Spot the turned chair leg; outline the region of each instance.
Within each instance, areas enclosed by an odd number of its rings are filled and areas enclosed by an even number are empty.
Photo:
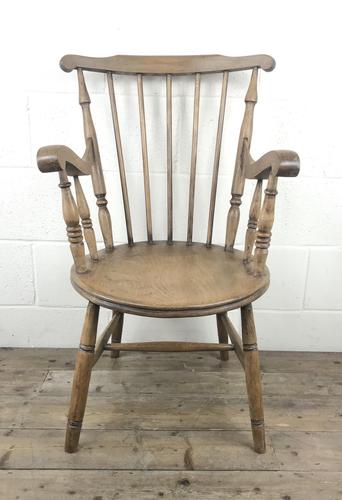
[[[124,315],[121,313],[117,313],[113,310],[113,317],[114,315],[115,314],[120,315],[119,320],[117,326],[113,332],[112,335],[111,339],[111,343],[120,343],[121,341],[122,336],[123,324]],[[112,351],[111,354],[111,358],[118,358],[120,355],[120,351]]]
[[[217,327],[219,343],[223,343],[227,344],[229,342],[228,335],[227,331],[223,323],[222,317],[227,313],[216,314]],[[229,358],[229,351],[220,351],[220,357],[222,361],[227,361]]]
[[[258,453],[265,453],[266,449],[265,440],[264,417],[263,409],[262,394],[261,378],[259,358],[252,305],[250,304],[241,308],[242,332],[243,349],[244,353],[245,373],[250,412],[251,423],[254,445],[254,450]]]
[[[72,390],[65,440],[65,452],[72,453],[77,450],[87,398],[91,372],[94,360],[94,350],[95,346],[97,329],[99,310],[99,306],[89,302],[87,309],[80,342],[79,350],[77,354]]]

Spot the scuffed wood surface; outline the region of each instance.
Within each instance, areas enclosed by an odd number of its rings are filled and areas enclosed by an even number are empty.
[[[265,471],[260,471],[256,474],[243,471],[206,472],[202,471],[94,471],[72,471],[68,470],[56,471],[19,471],[0,471],[0,495],[9,500],[15,500],[19,494],[21,500],[58,500],[66,498],[76,500],[112,500],[116,498],[123,500],[140,500],[186,498],[192,498],[198,500],[228,500],[232,499],[245,500],[249,499],[292,500],[339,500],[341,496],[342,473],[308,473]]]
[[[268,453],[255,457],[249,431],[218,431],[214,430],[184,431],[99,430],[84,430],[78,453],[66,455],[64,451],[64,430],[4,430],[0,435],[0,466],[5,469],[65,469],[156,470],[247,470],[331,471],[338,472],[342,470],[342,432],[312,432],[277,430],[268,430],[267,441]]]
[[[166,370],[183,369],[185,364],[189,367],[200,367],[202,371],[215,371],[225,369],[231,371],[242,371],[239,362],[233,355],[228,364],[220,362],[217,354],[213,353],[202,354],[172,353],[147,354],[143,355],[135,353],[125,353],[124,357],[112,363],[109,353],[104,355],[94,369],[118,370],[118,368],[135,369],[148,365],[153,369],[161,369]],[[342,353],[328,352],[298,352],[260,351],[262,372],[293,373],[303,373],[338,374],[342,369]],[[0,373],[8,372],[12,370],[29,369],[74,370],[74,363],[77,350],[70,348],[61,349],[57,348],[0,348]]]
[[[268,452],[258,457],[252,449],[244,375],[237,359],[232,356],[229,362],[221,362],[218,353],[170,353],[156,354],[124,353],[116,360],[105,354],[94,369],[79,454],[67,455],[63,452],[64,430],[76,349],[0,349],[0,498],[29,500],[74,498],[84,500],[178,498],[209,499],[252,498],[297,500],[342,499],[342,390],[342,353],[261,353]]]

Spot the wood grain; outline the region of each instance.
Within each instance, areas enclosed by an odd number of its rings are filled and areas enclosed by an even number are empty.
[[[109,93],[112,117],[113,125],[116,147],[119,170],[122,192],[125,216],[128,242],[129,244],[133,244],[133,237],[132,226],[128,193],[124,160],[122,146],[118,114],[112,74],[110,72],[107,76],[107,81]]]
[[[261,376],[256,334],[253,313],[252,305],[249,304],[241,308],[242,338],[244,357],[244,366],[246,379],[246,383],[249,402],[251,424],[255,451],[262,454],[266,452],[265,432],[264,423],[264,412],[263,408]]]
[[[236,397],[246,394],[245,377],[240,365],[230,372],[230,363],[221,363],[216,353],[217,369],[209,371],[201,368],[197,364],[184,363],[186,368],[180,369],[162,369],[161,365],[154,365],[153,360],[159,357],[159,354],[151,354],[149,359],[145,359],[144,368],[126,369],[121,366],[128,352],[121,359],[116,361],[119,365],[114,369],[98,369],[93,371],[89,392],[94,396],[100,398],[113,393],[117,395],[147,393],[163,394],[167,390],[170,395],[182,394],[182,396],[188,396],[198,392],[198,387],[202,387],[200,394],[210,394],[215,385],[215,394],[222,396],[226,395]],[[289,400],[292,398],[297,399],[299,393],[304,401],[319,398],[337,398],[342,396],[342,375],[330,376],[316,375],[312,372],[302,373],[298,372],[286,373],[271,372],[263,374],[263,382],[264,392],[270,397],[277,397],[279,393],[279,387],[283,387],[281,396]],[[57,370],[51,371],[42,385],[42,380],[39,385],[40,395],[67,396],[69,392],[69,386],[72,381],[72,371]],[[201,355],[201,364],[211,354],[207,353]],[[8,395],[12,391],[13,383],[3,392]],[[101,391],[96,391],[96,386],[101,386]],[[163,364],[169,364],[164,357]]]
[[[173,237],[173,172],[172,149],[172,76],[168,74],[166,77],[166,104],[167,126],[167,229],[167,237],[168,243],[172,243]]]
[[[124,383],[115,395],[103,386],[103,380],[91,384],[87,407],[83,423],[83,429],[132,430],[136,429],[147,430],[201,430],[205,429],[224,430],[250,430],[247,397],[239,377],[238,385],[241,389],[239,394],[228,391],[226,395],[221,391],[213,393],[213,384],[210,393],[207,385],[202,393],[190,392],[186,387],[183,391],[179,379],[165,399],[159,389],[154,395],[148,388],[140,387],[140,393],[133,391],[130,387],[125,394]],[[312,395],[303,399],[297,394],[278,397],[266,388],[264,395],[265,412],[268,429],[317,432],[326,431],[342,431],[341,398],[337,396]],[[52,390],[48,393],[30,394],[1,395],[0,429],[64,429],[69,395],[66,390],[55,396]],[[227,373],[226,379],[235,378],[235,374]],[[135,376],[146,376],[143,371]],[[167,386],[165,381],[162,385],[165,391]],[[70,379],[65,376],[65,384]],[[135,383],[130,379],[129,384]]]
[[[221,150],[222,142],[222,138],[225,114],[228,80],[229,72],[223,72],[221,95],[218,122],[216,139],[214,160],[213,167],[210,201],[206,244],[210,246],[212,242],[212,238],[216,199],[217,188],[219,168]]]
[[[241,126],[237,149],[231,193],[230,207],[228,211],[226,233],[226,250],[233,251],[240,218],[240,206],[242,202],[242,196],[244,191],[245,181],[246,158],[249,158],[249,154],[251,142],[253,127],[254,108],[257,101],[257,87],[258,69],[254,68],[252,72],[248,89],[245,98],[245,110]]]
[[[248,273],[243,263],[243,253],[238,251],[232,253],[224,252],[224,248],[214,245],[208,248],[205,244],[195,244],[188,246],[184,243],[174,242],[173,246],[163,242],[154,242],[154,244],[138,243],[133,246],[123,245],[117,246],[114,253],[99,252],[99,261],[95,264],[88,262],[89,272],[81,275],[72,270],[72,282],[77,291],[94,302],[122,312],[136,312],[140,314],[154,314],[158,313],[162,316],[188,316],[214,313],[219,308],[223,311],[237,307],[246,300],[250,301],[263,293],[268,285],[268,275],[256,277]]]
[[[35,500],[58,500],[71,497],[75,500],[113,500],[113,493],[122,500],[149,500],[157,498],[191,498],[201,500],[226,500],[235,499],[246,500],[254,497],[263,499],[304,500],[326,500],[339,499],[342,482],[342,472],[314,472],[260,471],[256,474],[249,471],[174,471],[147,471],[66,470],[48,471],[24,470],[8,471],[0,471],[0,494],[9,500],[15,500],[20,495],[20,500],[32,500],[31,492],[35,491]]]
[[[74,181],[76,196],[78,211],[81,219],[84,235],[89,251],[90,256],[92,260],[97,261],[98,257],[96,241],[95,234],[93,227],[92,221],[90,217],[90,212],[88,204],[80,181],[78,176],[74,176]]]
[[[81,470],[86,468],[95,469],[120,470],[124,469],[137,470],[145,469],[160,470],[249,470],[279,470],[320,471],[341,472],[342,454],[340,444],[342,432],[291,432],[279,430],[270,430],[268,434],[269,451],[255,459],[255,454],[250,445],[250,431],[165,431],[113,430],[107,431],[85,430],[82,435],[81,452],[76,455],[65,454],[62,442],[63,431],[59,430],[14,430],[10,433],[5,431],[0,436],[2,469],[68,469]],[[187,458],[191,449],[191,465]],[[215,458],[211,455],[215,448]]]
[[[191,159],[190,172],[189,194],[188,209],[187,243],[189,244],[192,242],[194,210],[195,192],[196,173],[197,161],[198,138],[199,124],[200,96],[200,89],[201,77],[200,73],[196,73],[195,77],[194,94],[193,122],[192,133]]]
[[[112,344],[116,343],[121,342],[123,330],[124,314],[117,312],[113,311],[112,314],[113,317],[116,316],[119,318],[119,321],[116,323],[115,328],[112,334],[111,338],[111,342]],[[111,353],[111,358],[119,358],[120,354],[120,351],[114,351],[114,349]]]
[[[228,317],[226,313],[221,316],[222,325],[225,329],[229,338],[231,339],[232,344],[233,344],[235,349],[234,349],[237,356],[243,368],[245,363],[244,360],[244,355],[242,343],[242,340],[231,321]]]
[[[155,342],[124,343],[114,343],[111,345],[106,345],[104,350],[115,351],[131,351],[154,352],[183,352],[206,351],[225,351],[234,350],[233,346],[223,342],[218,343],[190,342],[168,341],[159,341]]]
[[[96,344],[95,349],[93,363],[93,367],[100,358],[104,350],[110,337],[114,335],[115,336],[116,331],[122,320],[122,314],[118,313],[114,313],[111,320],[99,338]]]
[[[258,228],[256,234],[255,248],[253,262],[253,273],[260,274],[265,272],[266,265],[266,261],[268,254],[268,250],[271,239],[271,232],[274,220],[275,205],[275,201],[277,193],[277,177],[271,174],[269,178],[265,192],[263,203],[258,223]]]
[[[89,303],[87,309],[81,336],[80,345],[77,355],[72,387],[65,441],[65,451],[69,453],[74,453],[77,449],[85,410],[92,367],[94,363],[94,350],[95,346],[99,313],[99,308],[96,304]]]
[[[152,354],[131,353],[125,353],[124,358],[117,360],[113,365],[109,354],[105,353],[93,370],[99,370],[118,371],[119,368],[129,371],[146,368],[146,360],[152,370],[177,371],[186,369],[190,371],[195,370],[203,372],[214,371],[224,372],[228,370],[235,373],[241,373],[239,361],[233,356],[228,365],[220,362],[216,353],[208,353],[201,355],[190,353],[161,353],[156,356]],[[329,389],[332,382],[340,372],[339,368],[342,363],[342,352],[264,351],[260,350],[261,371],[268,374],[272,373],[288,375],[301,373],[303,377],[312,377],[319,385],[318,381],[321,377],[323,386],[319,389],[324,396],[330,394]],[[15,385],[26,380],[26,374],[29,369],[39,380],[48,370],[61,371],[73,371],[76,349],[72,348],[21,348],[1,347],[0,352],[0,360],[1,380]],[[22,364],[24,368],[19,368]]]
[[[115,495],[126,500],[166,497],[203,499],[256,498],[314,500],[338,499],[342,490],[342,457],[340,443],[342,438],[341,373],[342,353],[263,352],[265,406],[268,428],[268,453],[256,457],[251,448],[247,404],[242,371],[234,358],[228,363],[221,362],[217,355],[188,353],[151,355],[138,353],[124,353],[123,357],[115,360],[105,355],[95,367],[90,388],[80,453],[67,456],[63,450],[62,441],[74,349],[0,349],[0,363],[2,390],[0,396],[0,497],[13,500],[18,496],[25,500],[38,499],[83,498],[109,500]],[[167,399],[164,392],[168,386],[170,390]]]
[[[60,65],[63,70],[67,72],[71,71],[77,68],[82,68],[89,71],[104,72],[110,71],[114,73],[131,74],[183,74],[206,73],[228,71],[239,71],[259,67],[266,71],[272,71],[275,66],[275,62],[273,58],[267,55],[260,55],[240,57],[232,57],[217,55],[181,56],[130,56],[120,55],[104,58],[94,58],[76,55],[66,55],[60,60]]]
[[[260,214],[262,193],[262,180],[258,180],[256,184],[249,212],[249,216],[247,229],[245,237],[244,258],[244,262],[247,263],[251,260],[253,252],[255,240],[256,232]]]
[[[217,328],[218,334],[218,338],[220,343],[228,343],[229,339],[228,332],[223,323],[223,315],[225,314],[217,314],[216,317]],[[220,351],[220,359],[223,361],[227,361],[229,358],[229,353],[227,350],[226,352],[222,351],[221,353]]]
[[[137,74],[137,85],[138,93],[139,111],[140,125],[142,154],[143,170],[144,181],[145,203],[146,220],[147,232],[147,239],[150,244],[153,241],[152,226],[151,197],[150,191],[149,168],[148,155],[147,142],[146,129],[145,108],[144,99],[143,82],[143,78],[141,74]]]
[[[82,110],[83,120],[84,136],[86,144],[91,143],[91,150],[92,155],[86,159],[92,161],[92,168],[91,175],[94,193],[96,198],[96,203],[99,210],[99,220],[102,234],[105,245],[106,251],[112,251],[113,247],[113,239],[111,218],[107,207],[106,190],[105,181],[103,172],[101,159],[96,132],[90,108],[91,100],[87,89],[83,71],[80,69],[77,70],[79,93],[79,103]]]
[[[79,214],[77,206],[70,188],[71,184],[68,179],[64,171],[60,171],[60,180],[59,187],[61,188],[62,198],[62,208],[63,216],[66,226],[67,234],[71,252],[74,260],[75,269],[77,273],[84,273],[87,271],[87,267],[85,257],[85,252],[83,240],[83,235],[81,227],[79,223]]]

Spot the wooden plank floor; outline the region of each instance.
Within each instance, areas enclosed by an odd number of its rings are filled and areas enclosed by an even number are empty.
[[[264,456],[253,453],[243,372],[233,353],[227,363],[220,361],[216,353],[155,354],[125,353],[118,359],[111,359],[107,352],[94,369],[79,453],[70,455],[63,452],[64,429],[76,351],[69,349],[0,349],[0,499],[9,500],[73,499],[82,500],[189,498],[204,500],[219,499],[268,499],[293,500],[342,500],[342,353],[262,353],[262,363],[268,451]]]

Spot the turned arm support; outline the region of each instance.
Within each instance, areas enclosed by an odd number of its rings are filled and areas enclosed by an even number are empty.
[[[82,273],[87,271],[82,229],[80,223],[80,218],[82,223],[84,234],[92,260],[98,260],[95,236],[92,225],[89,208],[78,177],[81,175],[90,175],[92,171],[92,162],[90,161],[92,156],[92,141],[88,140],[87,147],[83,159],[74,153],[70,148],[60,145],[56,145],[46,146],[39,149],[37,155],[37,161],[39,170],[44,173],[49,172],[58,172],[60,181],[59,185],[62,195],[62,207],[64,220],[66,224],[67,233],[71,251],[77,272]],[[70,188],[71,186],[68,176],[74,177],[77,204]]]
[[[257,275],[265,272],[268,253],[272,232],[272,228],[274,219],[275,201],[277,193],[277,181],[278,177],[294,177],[298,175],[300,167],[300,161],[298,155],[291,151],[282,150],[278,151],[272,151],[263,155],[258,161],[252,161],[249,155],[250,161],[246,165],[246,178],[257,180],[257,184],[255,190],[250,209],[248,225],[245,242],[245,253],[244,257],[245,263],[252,266],[252,272]],[[262,205],[261,204],[261,188],[263,179],[267,179],[267,184]],[[255,243],[254,255],[252,251]]]
[[[63,145],[51,145],[40,148],[37,153],[37,162],[39,170],[44,173],[49,172],[66,172],[68,176],[90,175],[92,167],[92,162],[88,159],[92,158],[92,140],[87,141],[87,146],[83,158],[81,158],[69,148]]]
[[[267,179],[271,173],[275,176],[280,177],[295,177],[298,175],[300,168],[300,159],[296,152],[285,150],[274,150],[276,151],[271,151],[265,154],[257,160],[253,161],[250,156],[246,166],[245,175],[247,179]]]

